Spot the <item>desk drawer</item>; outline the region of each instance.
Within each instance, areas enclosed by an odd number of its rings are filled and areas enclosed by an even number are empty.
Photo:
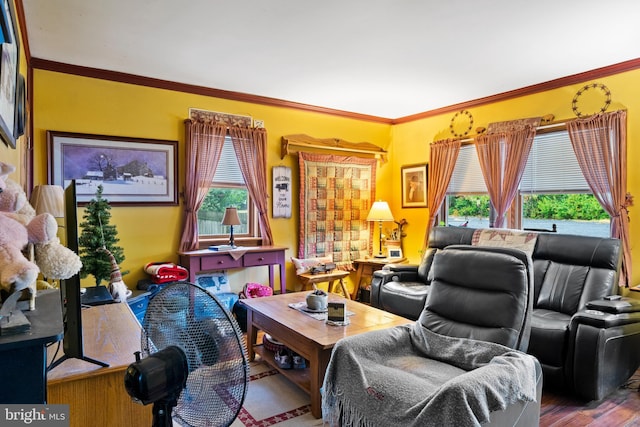
[[[244,258],[244,266],[255,266],[277,264],[278,262],[278,252],[265,252],[263,253],[246,253],[243,258]]]
[[[209,256],[201,258],[201,271],[210,270],[218,270],[234,268],[242,267],[242,258],[235,260],[231,255],[227,254],[218,254]]]

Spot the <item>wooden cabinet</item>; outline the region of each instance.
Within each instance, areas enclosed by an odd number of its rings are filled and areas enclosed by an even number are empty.
[[[35,310],[23,312],[31,324],[30,331],[14,335],[0,335],[0,384],[6,386],[0,388],[0,403],[5,404],[45,404],[47,399],[46,346],[62,339],[63,333],[63,325],[60,292],[56,290],[38,291]]]

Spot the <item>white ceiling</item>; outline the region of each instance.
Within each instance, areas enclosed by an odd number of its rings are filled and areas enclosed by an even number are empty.
[[[316,2],[297,0],[23,0],[31,57],[71,64],[244,93],[387,118],[399,118],[532,85],[640,57],[640,1],[634,0],[327,0]]]

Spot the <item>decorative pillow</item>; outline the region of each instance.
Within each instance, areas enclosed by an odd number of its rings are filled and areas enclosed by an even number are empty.
[[[483,246],[502,247],[518,249],[523,251],[529,255],[532,256],[536,244],[538,233],[533,232],[509,229],[502,229],[490,228],[488,229],[476,229],[472,237],[472,245]]]
[[[291,257],[291,260],[296,268],[296,274],[302,274],[306,273],[310,271],[312,267],[319,265],[333,262],[333,259],[331,255],[327,255],[321,257],[302,259]]]

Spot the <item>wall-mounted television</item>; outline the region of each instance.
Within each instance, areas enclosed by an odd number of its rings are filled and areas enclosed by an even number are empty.
[[[109,366],[108,364],[91,358],[84,355],[83,337],[82,328],[82,312],[81,289],[80,275],[79,273],[68,279],[62,280],[60,286],[63,310],[64,330],[63,345],[64,355],[51,363],[49,370],[54,368],[66,360],[72,358],[79,359],[105,367]],[[67,247],[77,254],[79,253],[78,238],[78,229],[76,183],[74,179],[64,191],[65,207],[65,227],[67,242]]]

